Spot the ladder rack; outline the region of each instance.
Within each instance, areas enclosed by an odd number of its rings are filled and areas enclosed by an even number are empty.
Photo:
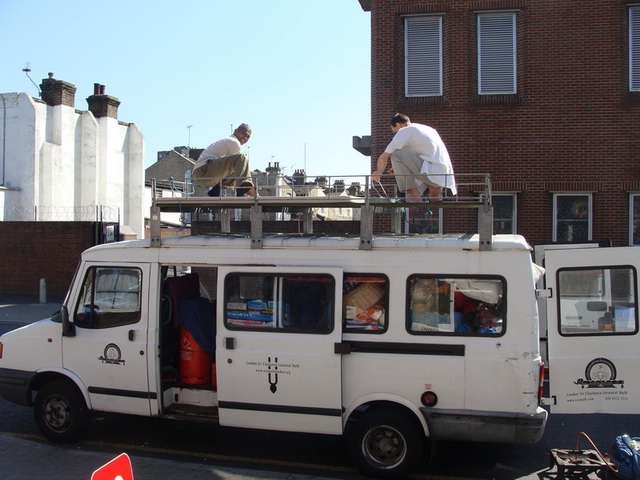
[[[256,183],[258,196],[234,196],[235,192],[231,192],[232,196],[196,196],[188,193],[193,191],[190,181],[180,182],[172,179],[167,181],[170,188],[174,194],[170,197],[159,196],[157,192],[157,181],[152,179],[152,203],[150,221],[151,245],[157,247],[161,245],[161,212],[170,212],[191,213],[205,211],[220,213],[223,233],[229,233],[230,211],[234,209],[250,209],[251,241],[251,248],[261,248],[263,236],[263,212],[268,211],[283,211],[287,209],[302,210],[304,234],[313,234],[312,209],[325,208],[343,208],[360,209],[360,249],[368,250],[372,249],[373,233],[373,213],[390,213],[393,234],[401,234],[401,217],[403,210],[408,208],[425,209],[452,208],[477,209],[479,213],[478,218],[479,250],[491,250],[493,231],[493,208],[491,202],[491,183],[489,174],[455,175],[460,193],[458,196],[447,196],[436,202],[406,202],[394,192],[389,197],[381,185],[382,195],[378,188],[371,187],[370,175],[364,177],[365,191],[352,197],[330,192],[327,196],[308,196],[297,194],[295,186],[288,186],[286,195],[263,194],[260,192],[275,193],[269,187]],[[395,183],[392,175],[385,175],[382,180]]]

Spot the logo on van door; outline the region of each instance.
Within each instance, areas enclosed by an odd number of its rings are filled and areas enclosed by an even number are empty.
[[[278,360],[276,356],[272,362],[269,356],[267,366],[268,364],[268,380],[270,387],[271,392],[275,394],[277,390],[278,376]],[[274,370],[271,371],[273,365]]]
[[[120,365],[124,365],[125,361],[121,359],[121,350],[116,344],[110,343],[105,347],[103,356],[97,358],[103,363]]]
[[[597,358],[589,362],[585,370],[585,379],[580,378],[574,383],[583,387],[581,388],[616,388],[616,385],[620,385],[620,388],[624,388],[624,380],[616,380],[616,368],[613,362],[605,358]]]
[[[279,379],[283,376],[289,376],[294,374],[294,370],[300,368],[300,363],[280,362],[277,357],[268,356],[266,361],[246,361],[247,366],[254,367],[256,373],[266,374],[269,390],[274,394],[277,392]]]

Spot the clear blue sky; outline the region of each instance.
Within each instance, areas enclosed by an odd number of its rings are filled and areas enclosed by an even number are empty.
[[[230,133],[232,124],[249,123],[254,134],[243,150],[250,155],[251,167],[264,170],[270,161],[279,162],[287,175],[305,166],[309,175],[353,175],[370,173],[369,159],[352,149],[352,136],[370,135],[370,14],[362,10],[357,0],[0,0],[2,60],[0,64],[0,93],[25,92],[37,98],[38,92],[22,70],[29,64],[31,78],[39,85],[50,71],[58,79],[77,85],[75,108],[87,109],[86,98],[93,94],[93,83],[106,85],[106,93],[120,99],[119,121],[136,123],[146,138],[146,167],[155,162],[157,152],[190,143],[193,148],[204,148],[215,140]]]

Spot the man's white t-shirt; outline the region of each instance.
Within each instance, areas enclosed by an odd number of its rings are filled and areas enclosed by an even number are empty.
[[[194,170],[206,164],[209,159],[218,159],[224,156],[233,154],[240,153],[241,149],[241,142],[233,135],[220,139],[208,146],[199,157],[194,167]]]
[[[384,152],[392,154],[396,150],[401,150],[413,153],[421,157],[423,161],[421,172],[426,174],[431,181],[443,187],[449,188],[454,196],[457,194],[457,190],[454,177],[454,173],[449,154],[443,141],[438,133],[434,128],[425,125],[413,123],[398,130]]]

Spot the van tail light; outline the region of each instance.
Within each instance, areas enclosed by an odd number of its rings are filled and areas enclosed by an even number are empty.
[[[434,392],[430,391],[425,391],[421,396],[421,401],[424,406],[428,407],[432,407],[436,406],[438,402],[438,398],[436,394]]]
[[[3,345],[4,344],[0,343],[0,359],[2,359],[3,349]]]
[[[545,369],[545,363],[541,362],[540,366],[539,379],[538,399],[539,405],[541,402],[543,397],[544,391]]]

